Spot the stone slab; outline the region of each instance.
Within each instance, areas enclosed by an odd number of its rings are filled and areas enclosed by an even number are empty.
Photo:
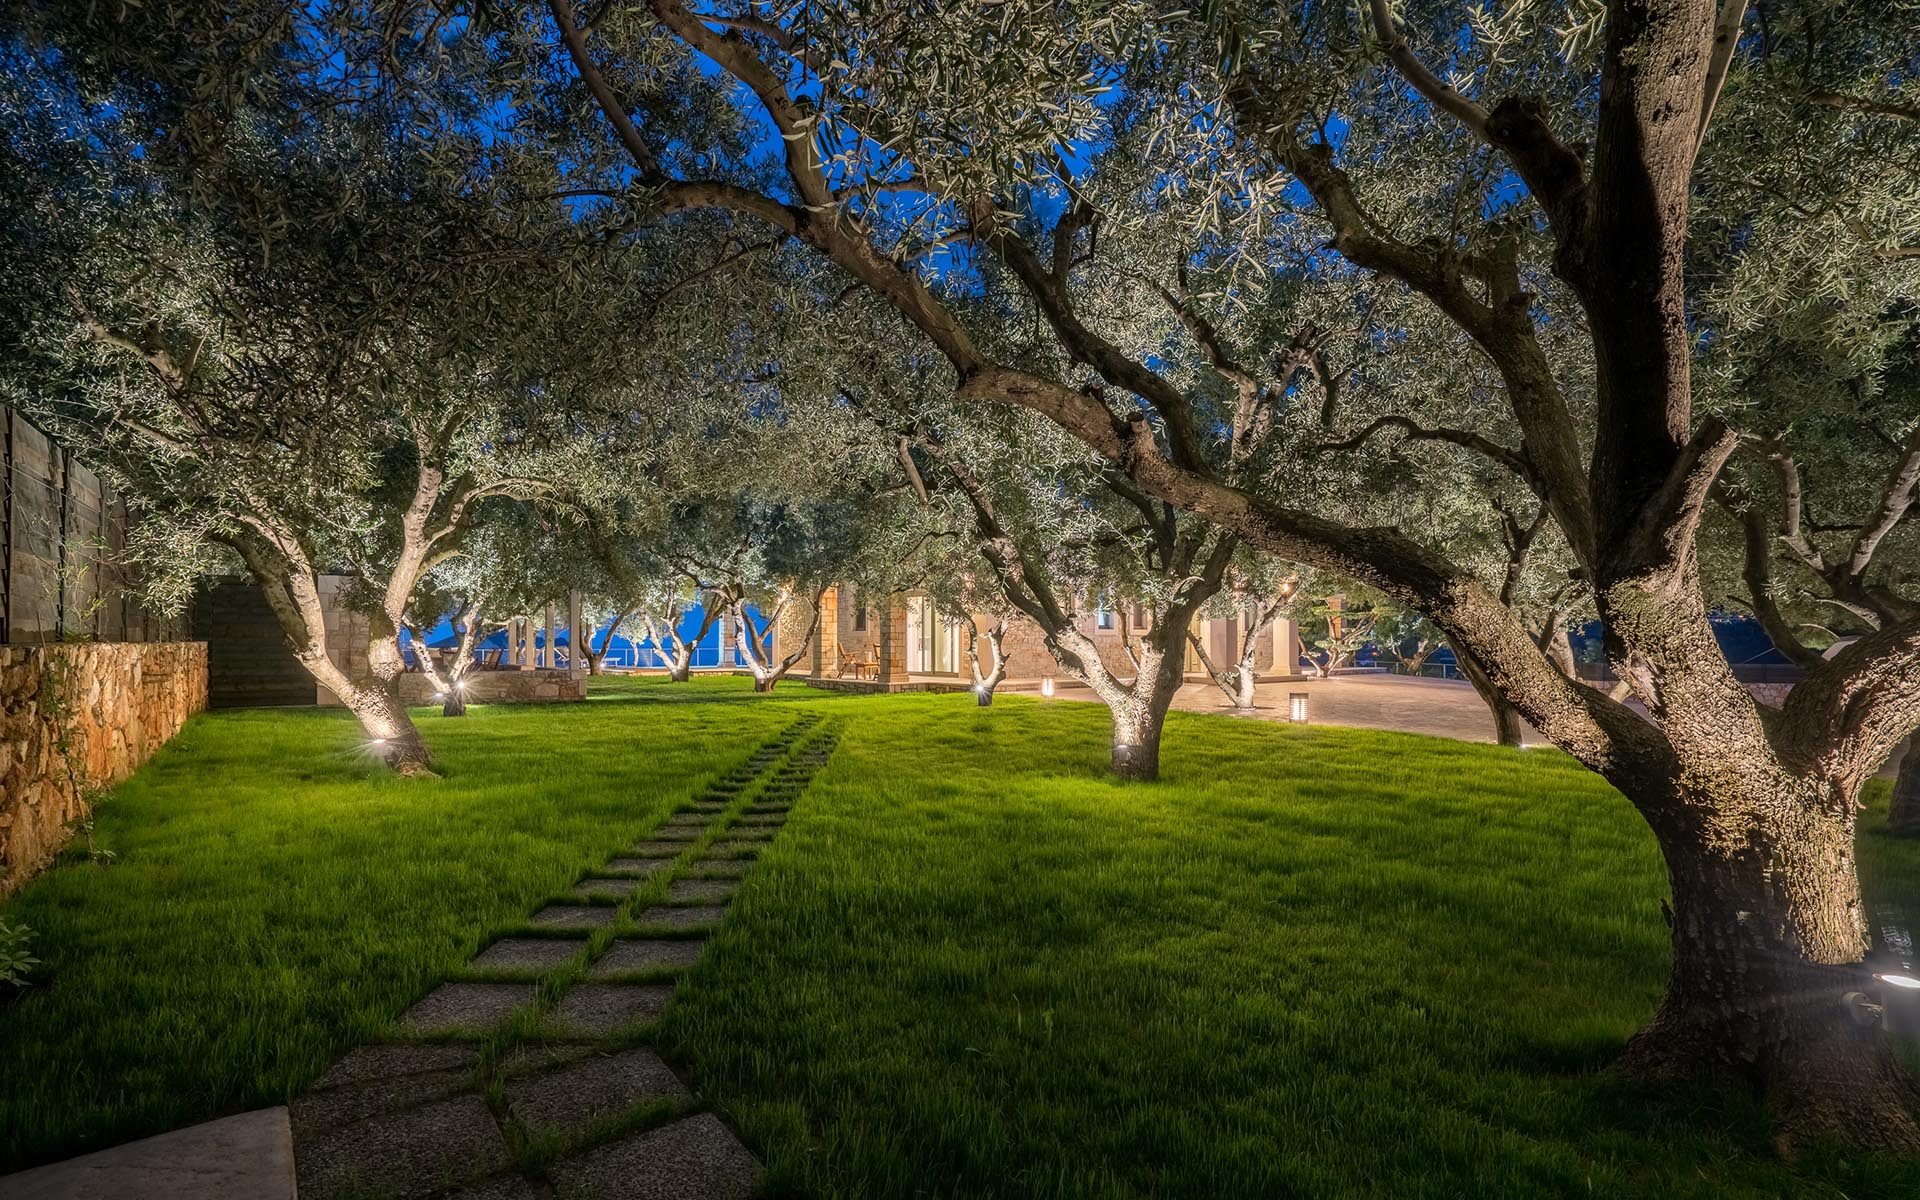
[[[604,927],[612,924],[617,916],[617,909],[609,906],[558,904],[548,906],[533,915],[530,922],[537,926],[556,928],[583,929]]]
[[[494,942],[471,960],[470,967],[485,969],[546,969],[560,966],[577,956],[585,947],[585,941],[577,938],[525,938],[507,937]]]
[[[441,985],[407,1011],[397,1023],[402,1030],[417,1033],[434,1033],[489,1030],[505,1023],[515,1012],[534,1001],[536,985],[523,983],[448,982]]]
[[[520,1042],[496,1060],[496,1073],[506,1078],[549,1071],[574,1063],[600,1052],[593,1046],[576,1042],[535,1040]]]
[[[730,839],[712,842],[708,848],[708,857],[749,857],[756,856],[767,847],[764,841],[741,839]]]
[[[604,869],[610,873],[647,874],[671,863],[674,859],[670,856],[640,857],[623,856],[610,859]]]
[[[637,1048],[612,1054],[594,1055],[554,1070],[513,1080],[505,1090],[511,1116],[532,1129],[559,1129],[578,1136],[598,1119],[615,1116],[645,1101],[680,1101],[690,1099],[690,1092],[651,1049]]]
[[[635,1025],[656,1019],[672,997],[671,985],[647,984],[582,983],[574,985],[547,1015],[547,1028],[560,1036],[581,1037],[605,1037],[619,1033]]]
[[[737,879],[744,877],[753,865],[753,860],[744,858],[698,859],[689,868],[690,876],[700,876]]]
[[[631,1136],[577,1156],[560,1160],[549,1171],[562,1200],[748,1200],[758,1188],[763,1170],[755,1157],[715,1115],[703,1113],[647,1132]]]
[[[433,1195],[453,1183],[503,1170],[511,1160],[508,1146],[485,1103],[478,1095],[467,1095],[344,1127],[317,1138],[302,1138],[296,1157],[300,1200],[340,1200],[370,1193],[401,1200]]]
[[[636,844],[631,852],[634,856],[645,857],[662,857],[671,858],[684,852],[687,848],[686,842],[653,840]]]
[[[399,1074],[370,1079],[355,1084],[314,1091],[295,1099],[290,1106],[295,1133],[302,1138],[469,1090],[474,1082],[474,1072],[469,1068]]]
[[[462,1045],[368,1044],[355,1048],[329,1068],[311,1087],[315,1091],[358,1084],[405,1075],[474,1069],[478,1061],[478,1052],[474,1047]]]
[[[669,817],[665,824],[666,827],[703,827],[710,822],[711,818],[703,814],[690,812],[681,812]]]
[[[655,906],[646,910],[636,918],[636,922],[643,926],[678,929],[693,929],[706,928],[721,923],[727,912],[727,905],[695,905],[691,906]]]
[[[670,843],[679,842],[689,842],[699,839],[705,828],[694,828],[667,826],[655,830],[652,836],[653,841]]]
[[[507,1175],[447,1194],[442,1200],[546,1200],[548,1193],[538,1185],[518,1175]]]
[[[670,884],[665,898],[671,902],[723,902],[731,899],[740,886],[737,881],[721,879],[679,879]]]
[[[589,969],[589,977],[603,977],[621,972],[688,967],[697,962],[706,945],[704,938],[652,939],[623,939],[613,941],[606,951]]]
[[[295,1193],[295,1163],[289,1111],[285,1106],[240,1114],[177,1130],[0,1178],[0,1195],[11,1200],[267,1200],[293,1200]]]
[[[573,889],[573,894],[585,898],[625,898],[647,884],[643,879],[623,877],[589,877],[579,882]]]

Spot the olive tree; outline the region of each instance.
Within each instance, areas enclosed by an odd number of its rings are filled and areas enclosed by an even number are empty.
[[[1782,162],[1804,144],[1900,146],[1907,43],[1893,7],[1808,0],[1822,15],[1790,56],[1738,0],[1617,0],[1585,6],[1555,33],[1553,6],[1517,3],[1495,14],[1440,4],[1325,6],[1003,5],[808,5],[769,14],[745,5],[660,0],[589,27],[569,0],[551,3],[555,31],[632,177],[625,201],[647,221],[718,207],[804,243],[899,313],[950,366],[957,403],[1014,406],[1055,421],[1145,495],[1209,520],[1266,552],[1347,573],[1434,620],[1467,667],[1545,736],[1612,782],[1646,819],[1669,865],[1674,963],[1661,1009],[1627,1049],[1627,1066],[1649,1077],[1745,1077],[1775,1101],[1786,1135],[1920,1148],[1913,1087],[1878,1034],[1837,1017],[1844,993],[1877,986],[1859,968],[1867,937],[1851,850],[1860,785],[1920,720],[1920,621],[1898,612],[1810,671],[1778,712],[1744,689],[1715,643],[1699,569],[1704,516],[1729,461],[1758,435],[1694,377],[1702,349],[1686,267],[1696,236],[1738,238],[1747,255],[1766,252],[1766,221],[1702,231],[1693,222],[1693,190],[1715,161]],[[1157,158],[1195,240],[1228,235],[1239,280],[1257,282],[1279,259],[1318,277],[1365,276],[1484,370],[1479,427],[1434,430],[1500,463],[1550,514],[1603,621],[1613,669],[1651,719],[1566,675],[1513,607],[1420,530],[1360,524],[1323,505],[1304,506],[1271,478],[1230,478],[1210,459],[1192,395],[1107,331],[1079,303],[1098,260],[1081,196],[1098,212],[1139,211],[1139,193],[1101,195],[1097,171],[1061,145]],[[637,76],[653,88],[699,55],[781,136],[776,177],[719,156],[693,163],[649,110],[623,102]],[[932,284],[921,249],[965,244],[1005,265],[1072,368],[995,356]],[[1870,233],[1832,244],[1836,272],[1911,275],[1914,209],[1887,201],[1907,186],[1897,159],[1871,182],[1851,159],[1821,199]],[[1871,533],[1908,520],[1910,452],[1899,434],[1866,474],[1886,481],[1840,565],[1877,594],[1902,595]],[[1735,145],[1717,140],[1718,113],[1765,105],[1788,114]],[[1744,200],[1757,213],[1791,206],[1756,188]],[[1401,412],[1412,397],[1380,394],[1365,403]],[[1233,292],[1211,305],[1225,327]]]

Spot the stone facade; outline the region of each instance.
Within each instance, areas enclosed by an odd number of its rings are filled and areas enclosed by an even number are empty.
[[[179,730],[189,716],[207,707],[207,648],[203,642],[0,645],[0,896],[15,890],[57,853],[71,835],[70,824],[90,816],[92,793],[122,781]]]
[[[898,686],[908,680],[907,604],[924,593],[904,592],[885,597],[866,596],[848,584],[827,590],[821,604],[822,621],[810,661],[802,666],[816,679],[835,679],[860,664],[864,678]],[[1035,679],[1060,672],[1037,625],[1017,613],[1009,621],[1003,644],[1009,679]],[[1258,666],[1262,674],[1298,675],[1299,644],[1296,624],[1279,620],[1267,634]],[[1101,628],[1097,616],[1083,617],[1082,631],[1095,643],[1108,670],[1126,677],[1135,672],[1120,631],[1120,614],[1113,613],[1110,628]],[[1232,619],[1196,621],[1196,632],[1207,641],[1218,666],[1224,650],[1228,659],[1238,658],[1238,622]],[[784,614],[776,634],[776,646],[790,645],[802,637],[812,614],[796,606]],[[998,616],[978,612],[968,617],[980,632],[981,654],[987,654],[985,635]],[[1205,669],[1190,645],[1186,649],[1186,672],[1201,673]],[[1144,614],[1131,613],[1136,641],[1143,626]],[[954,677],[967,678],[963,656]]]

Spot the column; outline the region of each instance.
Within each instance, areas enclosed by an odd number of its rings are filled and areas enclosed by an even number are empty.
[[[812,657],[812,673],[815,678],[837,677],[839,673],[839,587],[835,586],[826,589],[821,596]]]
[[[518,617],[516,621],[518,636],[517,666],[522,671],[534,670],[533,625],[530,617]]]
[[[583,627],[583,604],[581,592],[577,589],[569,591],[567,599],[567,626],[569,642],[568,675],[575,677],[585,675],[587,671],[586,645],[592,636],[592,631]]]
[[[889,595],[885,610],[879,616],[879,661],[878,678],[881,683],[905,682],[907,678],[906,660],[907,642],[907,613],[904,600],[896,595]]]
[[[1300,651],[1299,626],[1295,619],[1282,617],[1275,620],[1270,628],[1271,646],[1271,673],[1286,676],[1294,676],[1300,673],[1299,661]]]

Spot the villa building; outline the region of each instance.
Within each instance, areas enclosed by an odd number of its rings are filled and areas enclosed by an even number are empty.
[[[989,613],[954,614],[942,610],[933,598],[920,590],[868,596],[851,584],[830,587],[821,597],[820,626],[807,658],[793,674],[821,686],[864,691],[942,690],[971,684],[966,622],[978,629],[982,672],[989,667],[986,634],[998,617]],[[1147,627],[1148,613],[1137,608],[1124,612],[1102,608],[1082,619],[1083,632],[1096,644],[1108,669],[1125,676],[1134,673],[1124,645],[1127,634],[1136,640]],[[1034,681],[1061,674],[1036,625],[1016,613],[1008,622],[1004,644],[1008,681]],[[1257,666],[1262,678],[1298,676],[1300,649],[1297,622],[1281,618],[1264,633]],[[1241,634],[1240,618],[1196,619],[1194,631],[1217,666],[1238,660]],[[781,617],[775,640],[777,654],[801,641],[812,613],[795,605]],[[1206,669],[1190,643],[1186,649],[1188,674],[1203,675]]]

